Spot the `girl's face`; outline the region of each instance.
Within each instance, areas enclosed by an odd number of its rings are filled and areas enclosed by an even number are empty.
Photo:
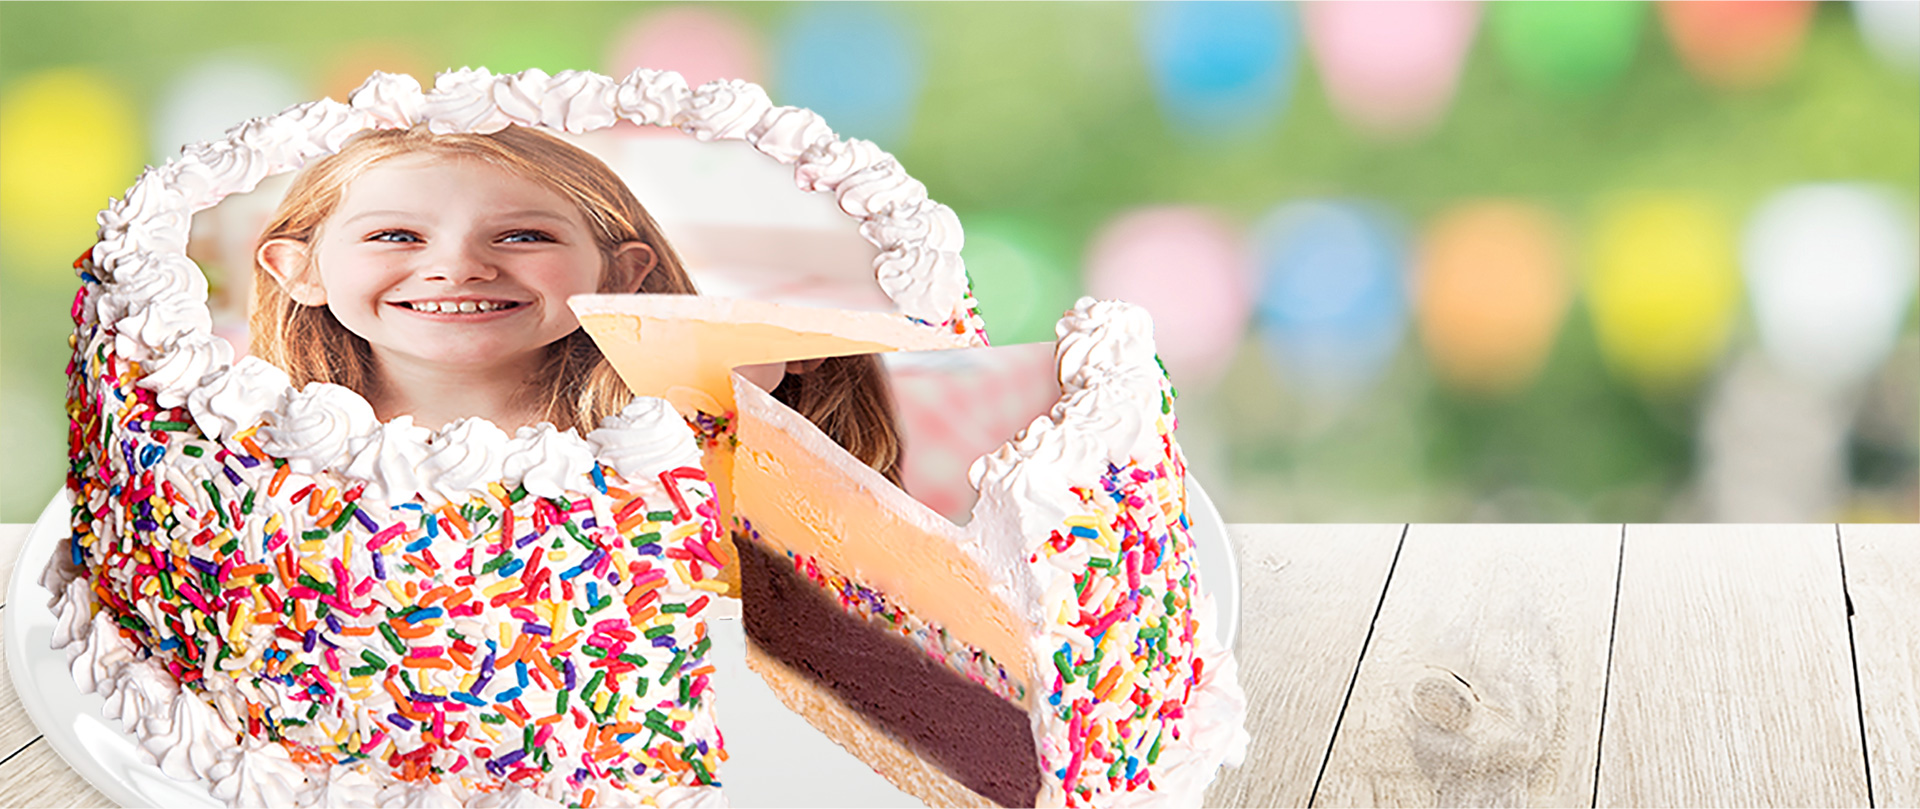
[[[565,197],[529,179],[479,161],[431,155],[406,155],[381,162],[350,183],[337,208],[308,243],[276,239],[262,246],[259,258],[300,304],[327,307],[345,327],[370,343],[383,369],[431,369],[480,372],[517,366],[539,357],[538,351],[579,327],[566,298],[600,291],[604,274],[618,270],[619,291],[633,292],[654,262],[652,249],[637,241],[620,245],[609,267],[581,210]]]

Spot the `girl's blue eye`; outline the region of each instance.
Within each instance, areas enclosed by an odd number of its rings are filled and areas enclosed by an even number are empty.
[[[535,230],[525,230],[508,233],[500,239],[505,243],[523,243],[546,242],[554,241],[553,237],[547,233]]]
[[[401,243],[415,243],[421,241],[420,237],[414,233],[402,230],[388,230],[374,233],[368,237],[368,241],[375,241]]]

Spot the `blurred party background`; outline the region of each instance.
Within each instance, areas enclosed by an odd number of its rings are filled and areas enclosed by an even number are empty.
[[[1131,299],[1153,310],[1162,356],[1181,393],[1182,436],[1198,476],[1229,521],[1910,521],[1920,518],[1920,330],[1915,329],[1916,197],[1920,195],[1920,2],[940,4],[677,5],[624,3],[5,3],[0,7],[0,522],[31,521],[62,482],[65,423],[62,404],[73,258],[89,245],[94,213],[150,165],[247,118],[325,95],[341,99],[374,69],[430,78],[447,67],[589,69],[621,77],[640,66],[762,82],[777,103],[814,107],[844,136],[874,139],[962,216],[968,269],[997,344],[1049,339],[1052,321],[1080,294]],[[233,203],[195,217],[196,257],[213,278],[213,305],[231,325],[244,305],[244,258],[262,206]],[[814,228],[813,210],[690,207],[656,214],[714,266],[745,262],[725,234]],[[640,167],[639,193],[732,170],[658,136],[611,147]],[[830,238],[808,252],[824,276],[866,260]]]

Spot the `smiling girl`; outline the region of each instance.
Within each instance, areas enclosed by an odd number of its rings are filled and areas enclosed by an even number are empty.
[[[434,430],[463,417],[481,416],[508,430],[542,421],[584,432],[622,409],[633,397],[565,303],[570,295],[596,293],[696,293],[693,285],[660,228],[619,177],[589,153],[535,129],[512,126],[492,134],[432,134],[423,128],[366,132],[301,172],[265,230],[257,247],[251,352],[287,371],[297,387],[316,381],[340,384],[363,394],[383,421],[405,415]],[[798,363],[750,375],[864,461],[894,478],[900,449],[883,374],[871,356]]]

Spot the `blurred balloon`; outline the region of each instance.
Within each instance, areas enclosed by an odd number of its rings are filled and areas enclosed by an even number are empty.
[[[1451,99],[1480,14],[1479,5],[1461,0],[1436,0],[1432,3],[1391,0],[1384,2],[1313,2],[1302,6],[1306,34],[1327,93],[1336,111],[1360,132],[1382,138],[1405,139],[1424,134],[1440,122]]]
[[[152,147],[155,156],[172,157],[185,145],[219,138],[227,130],[251,118],[274,114],[287,107],[308,100],[309,93],[280,69],[252,59],[237,57],[216,57],[197,64],[175,77],[164,92],[155,114]]]
[[[758,83],[764,80],[762,46],[756,33],[732,13],[707,7],[679,6],[640,14],[615,38],[606,58],[608,73],[621,79],[638,67],[678,71],[693,88],[715,79],[743,79]]]
[[[1104,299],[1121,299],[1144,306],[1153,315],[1155,344],[1174,381],[1184,389],[1210,387],[1219,379],[1244,333],[1252,304],[1252,272],[1234,231],[1216,213],[1198,208],[1149,208],[1126,213],[1107,224],[1095,238],[1084,267],[1087,294]]]
[[[1840,389],[1860,384],[1884,361],[1898,336],[1913,295],[1920,259],[1916,259],[1914,213],[1884,189],[1861,185],[1829,184],[1792,187],[1768,199],[1745,227],[1743,262],[1762,347],[1786,371],[1824,387]]]
[[[1296,70],[1298,35],[1292,9],[1277,3],[1205,0],[1198,2],[1152,3],[1139,7],[1141,34],[1157,96],[1172,130],[1200,136],[1227,136],[1256,131],[1273,124],[1290,97]]]
[[[96,212],[131,185],[141,164],[139,143],[141,123],[127,95],[105,76],[86,70],[64,69],[28,74],[8,85],[0,95],[0,247],[8,258],[9,281],[28,280],[73,283],[68,265],[92,240]]]
[[[1690,2],[1686,0],[1662,0],[1658,8],[1668,36],[1683,64],[1703,82],[1721,89],[1752,89],[1769,84],[1784,74],[1795,62],[1815,5],[1808,0],[1725,0],[1721,2]]]
[[[1585,287],[1602,355],[1616,373],[1654,392],[1666,392],[1688,385],[1721,355],[1729,336],[1740,288],[1730,227],[1720,211],[1698,199],[1676,196],[1651,196],[1617,202],[1603,212],[1595,232],[1593,265]]]
[[[1570,293],[1561,228],[1549,212],[1530,204],[1509,200],[1464,203],[1440,215],[1427,229],[1418,252],[1414,291],[1416,318],[1425,349],[1440,376],[1454,386],[1473,392],[1499,394],[1521,389],[1534,378],[1547,357],[1565,313]]]
[[[1406,322],[1405,253],[1402,237],[1385,216],[1369,206],[1355,203],[1311,201],[1286,204],[1266,216],[1254,229],[1254,260],[1263,277],[1257,300],[1260,333],[1283,380],[1313,398],[1340,399],[1359,392],[1378,376],[1399,346]]]
[[[810,4],[797,7],[781,31],[777,51],[778,103],[811,108],[823,116],[842,136],[864,138],[894,148],[906,134],[921,85],[921,47],[910,29],[891,8],[875,4]]]
[[[1909,74],[1920,75],[1920,0],[1856,0],[1852,5],[1856,22],[1869,49],[1881,60]]]
[[[1563,95],[1592,94],[1616,82],[1629,67],[1639,42],[1647,5],[1640,0],[1596,0],[1592,2],[1502,2],[1489,6],[1489,24],[1499,53],[1517,81],[1537,91]]]
[[[1052,231],[1023,218],[1006,215],[969,216],[963,258],[990,337],[998,345],[1054,339],[1054,326],[1064,312],[1071,307],[1078,293],[1067,246]]]

